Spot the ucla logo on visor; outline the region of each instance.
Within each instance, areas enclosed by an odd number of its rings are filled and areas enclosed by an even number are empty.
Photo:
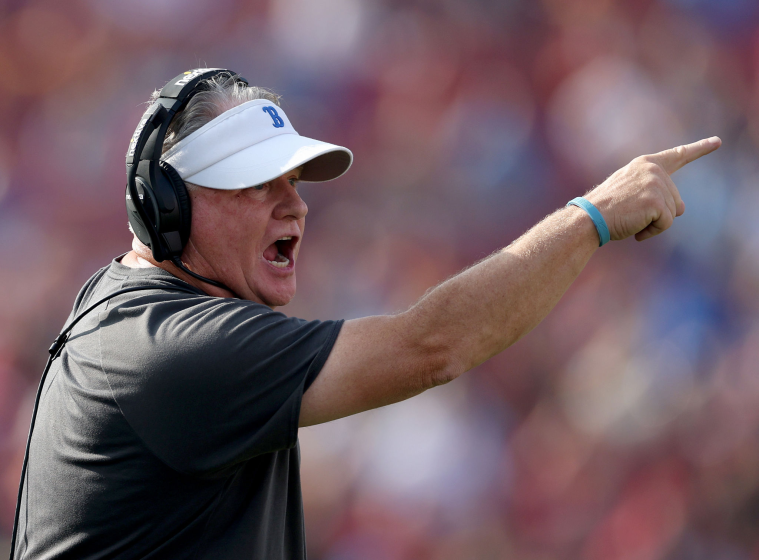
[[[273,126],[277,128],[284,127],[284,121],[279,115],[275,108],[271,106],[263,107],[263,111],[269,114],[273,120]]]

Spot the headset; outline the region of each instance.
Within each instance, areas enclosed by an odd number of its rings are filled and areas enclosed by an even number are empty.
[[[161,159],[163,144],[172,118],[195,94],[204,89],[204,82],[224,73],[239,83],[248,86],[248,81],[231,70],[199,68],[186,72],[174,78],[163,87],[158,98],[144,113],[131,139],[126,156],[126,204],[130,224],[137,238],[151,250],[154,259],[158,262],[168,260],[188,274],[209,284],[231,291],[224,284],[201,276],[186,268],[180,258],[190,236],[191,217],[191,204],[185,183],[173,167]]]
[[[189,238],[191,222],[191,204],[185,183],[173,167],[161,159],[163,143],[172,119],[177,112],[184,107],[191,97],[204,89],[204,81],[224,73],[247,87],[249,82],[231,70],[202,68],[183,73],[172,80],[162,89],[157,100],[144,113],[130,142],[126,157],[127,182],[126,201],[129,222],[137,238],[151,249],[152,255],[157,262],[168,260],[193,277],[234,293],[222,283],[203,277],[186,268],[181,260],[182,252]],[[121,289],[102,298],[77,315],[61,332],[50,347],[48,359],[37,390],[21,473],[10,550],[10,560],[14,560],[22,495],[28,464],[30,445],[43,386],[53,361],[60,355],[74,326],[95,308],[115,296],[136,291],[162,289],[146,285]],[[200,295],[189,287],[171,286],[164,289]]]

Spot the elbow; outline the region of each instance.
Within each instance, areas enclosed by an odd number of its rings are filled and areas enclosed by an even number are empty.
[[[449,383],[464,373],[467,369],[450,346],[437,344],[429,344],[420,354],[422,357],[422,362],[418,370],[420,374],[422,390],[426,390],[435,387]]]
[[[444,329],[434,327],[427,321],[420,321],[413,308],[397,317],[403,321],[401,325],[405,350],[401,355],[405,354],[413,376],[410,380],[413,385],[412,391],[417,394],[432,388],[449,383],[469,369],[464,362],[461,352],[456,349],[455,338]]]
[[[435,370],[430,377],[429,382],[429,388],[431,388],[446,384],[457,378],[467,370],[453,361],[448,361],[444,366]]]

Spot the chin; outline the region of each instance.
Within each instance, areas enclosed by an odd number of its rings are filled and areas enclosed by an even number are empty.
[[[287,305],[293,298],[273,298],[271,299],[267,298],[262,302],[267,306],[273,309]]]
[[[260,300],[266,305],[272,308],[284,306],[288,304],[295,297],[295,285],[290,289],[284,289],[268,291],[264,293],[260,293]]]

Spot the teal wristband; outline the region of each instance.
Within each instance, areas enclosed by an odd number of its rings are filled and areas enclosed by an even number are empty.
[[[599,238],[599,247],[610,241],[610,235],[608,227],[605,220],[600,212],[593,204],[583,197],[577,197],[567,203],[567,206],[574,205],[586,211],[595,225]]]

